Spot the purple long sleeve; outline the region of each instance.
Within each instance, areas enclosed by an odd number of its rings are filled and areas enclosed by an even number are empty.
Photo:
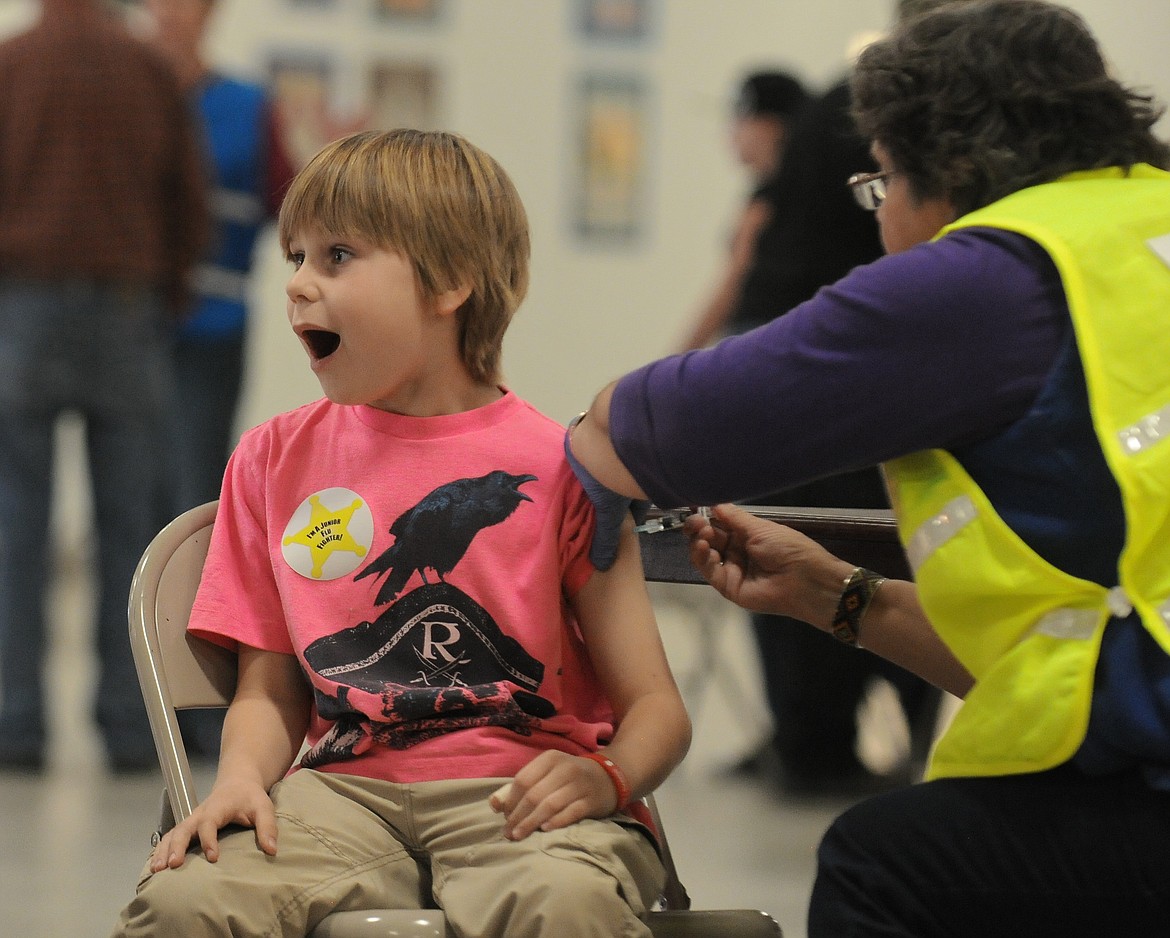
[[[988,437],[1020,417],[1033,402],[1070,326],[1062,289],[1051,262],[1036,244],[1015,234],[987,229],[968,229],[859,268],[806,303],[752,332],[726,339],[716,347],[656,361],[622,378],[614,392],[610,415],[611,436],[619,457],[658,506],[705,504],[756,497],[836,472],[865,466],[920,449],[961,446]]]

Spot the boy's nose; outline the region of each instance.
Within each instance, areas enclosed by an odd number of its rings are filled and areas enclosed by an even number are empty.
[[[312,301],[317,297],[317,291],[312,277],[308,272],[305,264],[293,271],[286,285],[286,293],[290,301],[295,303],[299,300]]]

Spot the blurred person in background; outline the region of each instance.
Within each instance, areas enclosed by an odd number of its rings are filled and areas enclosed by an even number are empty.
[[[772,737],[735,767],[738,773],[756,776],[786,796],[828,795],[859,796],[910,781],[920,768],[930,744],[940,696],[917,677],[870,654],[853,654],[822,634],[762,612],[751,613],[751,625],[760,658],[765,694],[773,724]],[[856,172],[876,169],[866,141],[854,126],[848,77],[842,76],[820,95],[810,96],[787,132],[784,157],[760,195],[766,207],[766,221],[757,232],[725,318],[724,334],[745,332],[788,312],[856,267],[876,260],[884,253],[873,214],[860,207],[841,180]],[[752,499],[754,504],[820,508],[889,509],[889,502],[879,468],[862,467]],[[909,751],[901,762],[875,773],[859,756],[859,711],[875,680],[887,680],[895,690],[910,734]],[[900,0],[894,11],[899,22],[931,8],[960,0]],[[697,331],[685,349],[698,348],[720,335],[710,331]],[[832,687],[821,679],[827,668],[835,674]],[[902,567],[880,571],[893,576],[907,576]]]
[[[55,427],[60,414],[77,411],[84,421],[92,494],[98,580],[94,712],[114,771],[138,771],[157,764],[132,659],[126,621],[126,600],[135,566],[156,528],[157,513],[152,499],[162,462],[159,446],[169,384],[168,333],[176,317],[187,313],[187,279],[205,244],[205,188],[197,137],[187,102],[168,64],[130,35],[98,0],[42,0],[40,17],[30,29],[0,44],[0,140],[0,386],[0,768],[39,771],[47,764],[50,688],[45,686],[46,636],[45,601],[52,565],[50,542]]]
[[[697,320],[683,343],[682,351],[703,347],[730,331],[738,331],[734,319],[744,279],[754,260],[759,235],[773,215],[775,201],[783,195],[777,191],[775,183],[794,124],[807,99],[805,88],[795,76],[783,71],[762,70],[748,74],[741,83],[733,107],[730,141],[737,160],[750,175],[751,190],[732,232],[727,260],[715,289],[706,301]]]

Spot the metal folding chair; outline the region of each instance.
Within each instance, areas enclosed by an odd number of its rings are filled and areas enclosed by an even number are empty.
[[[226,707],[235,691],[236,659],[232,652],[188,634],[186,629],[208,548],[217,505],[213,502],[194,508],[175,519],[154,538],[139,563],[130,591],[129,624],[134,658],[165,783],[159,829],[160,834],[191,814],[198,801],[195,782],[178,723],[177,711],[188,708]],[[691,910],[689,897],[679,880],[653,798],[646,799],[657,826],[668,878],[660,909],[650,913],[648,923],[655,938],[777,938],[782,932],[773,918],[758,910]],[[309,938],[444,938],[449,934],[443,912],[437,909],[339,911],[324,918]]]

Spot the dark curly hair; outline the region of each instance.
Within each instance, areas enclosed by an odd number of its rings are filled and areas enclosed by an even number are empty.
[[[1047,182],[1073,171],[1146,163],[1170,169],[1170,147],[1151,132],[1163,109],[1151,97],[1125,87],[1110,75],[1098,46],[1082,19],[1071,10],[1038,0],[988,0],[942,7],[904,22],[889,36],[862,51],[851,77],[854,113],[860,132],[883,147],[896,169],[907,176],[913,193],[920,198],[947,197],[961,214],[991,203],[1019,189]]]

